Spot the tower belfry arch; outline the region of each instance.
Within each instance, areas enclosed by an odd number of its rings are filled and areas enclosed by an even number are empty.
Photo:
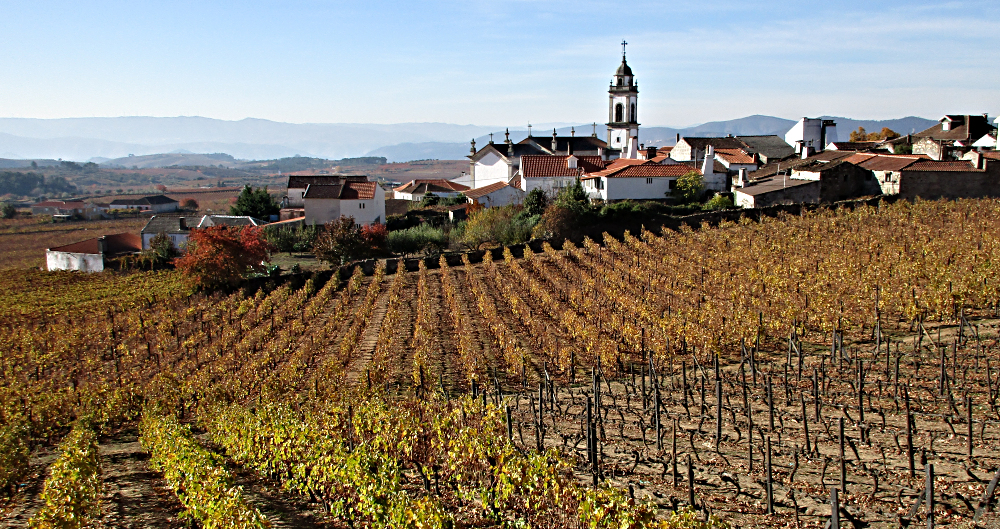
[[[626,60],[626,47],[628,43],[623,39],[621,43],[622,47],[622,61],[615,73],[609,87],[609,115],[607,125],[607,143],[610,151],[619,151],[625,157],[629,150],[630,142],[635,143],[638,139],[637,99],[638,93],[638,87],[633,73]]]

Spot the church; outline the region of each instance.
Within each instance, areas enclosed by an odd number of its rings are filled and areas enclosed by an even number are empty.
[[[623,44],[622,61],[614,75],[609,88],[609,109],[606,141],[597,137],[596,126],[590,136],[578,135],[572,130],[570,136],[559,136],[554,129],[551,136],[532,136],[529,126],[528,137],[514,144],[507,132],[503,144],[492,141],[477,150],[475,140],[471,141],[469,181],[470,188],[479,188],[502,183],[527,192],[538,187],[551,194],[568,185],[583,174],[603,169],[612,161],[620,158],[638,159],[648,153],[639,153],[637,107],[638,88],[632,70],[627,63]],[[541,172],[531,169],[537,167],[547,168]],[[526,168],[524,160],[531,160]]]

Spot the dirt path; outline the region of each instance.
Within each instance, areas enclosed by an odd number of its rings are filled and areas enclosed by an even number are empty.
[[[376,301],[372,315],[360,337],[357,351],[347,370],[347,382],[352,385],[357,384],[363,375],[366,368],[371,362],[376,349],[381,325],[386,315],[389,301],[388,286],[387,284]]]
[[[18,491],[2,511],[4,527],[15,528],[28,527],[29,520],[41,506],[40,495],[42,491],[48,465],[58,456],[58,450],[54,447],[41,447],[31,457],[29,474],[18,487]]]
[[[101,444],[100,449],[104,475],[103,526],[112,529],[176,528],[185,524],[178,517],[184,509],[160,474],[148,466],[148,454],[143,450],[134,433],[120,435],[111,442]]]

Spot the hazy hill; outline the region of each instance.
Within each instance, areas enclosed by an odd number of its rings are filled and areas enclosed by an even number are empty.
[[[131,168],[135,167],[140,169],[176,166],[214,166],[221,165],[225,167],[232,167],[238,162],[233,156],[224,153],[208,154],[182,153],[167,153],[137,156],[131,156],[109,160],[99,163],[103,166]]]
[[[104,162],[134,155],[133,158],[170,153],[185,155],[192,153],[225,153],[239,160],[279,159],[298,155],[328,159],[336,159],[361,156],[382,156],[394,162],[418,159],[462,159],[469,151],[468,139],[476,137],[478,147],[488,141],[488,133],[493,130],[495,142],[503,142],[503,129],[498,127],[433,123],[373,124],[296,124],[257,119],[229,121],[197,117],[158,118],[152,117],[50,119],[0,118],[0,158],[91,160]],[[726,121],[711,122],[688,128],[640,127],[640,142],[652,145],[672,145],[678,133],[685,136],[784,134],[794,122],[786,119],[757,115]],[[925,129],[935,122],[921,118],[909,117],[895,120],[877,121],[836,118],[841,139],[860,125],[872,132],[887,126],[903,134]],[[551,129],[540,124],[532,133],[542,137],[551,134]],[[575,125],[576,134],[591,134],[591,124]],[[216,165],[220,163],[183,161],[182,156],[175,165]],[[518,141],[527,135],[526,130],[511,130],[511,140]],[[568,134],[571,127],[559,125],[558,134]],[[121,163],[129,167],[140,164],[133,159]],[[603,139],[607,132],[599,125],[597,133]]]

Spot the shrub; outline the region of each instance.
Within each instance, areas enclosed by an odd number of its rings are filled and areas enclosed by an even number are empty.
[[[543,190],[539,188],[535,188],[528,192],[524,201],[524,207],[530,216],[542,215],[547,207],[549,201],[547,196]]]
[[[717,194],[702,206],[704,210],[715,210],[731,208],[734,206],[732,198],[726,195],[721,194]]]
[[[421,207],[425,207],[438,205],[440,201],[440,197],[439,197],[433,193],[429,192],[425,194],[420,203]]]
[[[342,216],[338,219],[327,223],[316,237],[313,249],[314,254],[319,258],[334,265],[339,265],[354,259],[362,259],[382,255],[385,251],[386,230],[384,226],[379,224],[363,227],[356,225],[354,218]]]
[[[688,203],[698,201],[705,187],[704,178],[698,171],[690,171],[677,179],[675,188],[672,194],[682,203]]]
[[[9,203],[4,203],[0,209],[0,216],[4,219],[9,219],[14,218],[17,212],[16,207]]]
[[[540,220],[540,216],[532,216],[521,206],[513,205],[499,207],[487,208],[472,213],[465,223],[460,243],[469,248],[479,248],[490,245],[510,245],[523,243],[530,239],[534,227]]]
[[[180,208],[196,211],[199,209],[199,203],[193,198],[186,198],[181,201]]]
[[[428,224],[422,224],[410,228],[389,232],[386,240],[389,251],[395,254],[414,254],[424,252],[433,253],[447,247],[448,239],[443,229],[434,227]]]
[[[234,205],[230,207],[229,211],[230,215],[249,216],[265,220],[268,220],[271,215],[276,215],[280,212],[280,207],[268,192],[266,187],[260,188],[254,188],[248,185],[243,188],[243,189],[238,197],[236,197]]]

